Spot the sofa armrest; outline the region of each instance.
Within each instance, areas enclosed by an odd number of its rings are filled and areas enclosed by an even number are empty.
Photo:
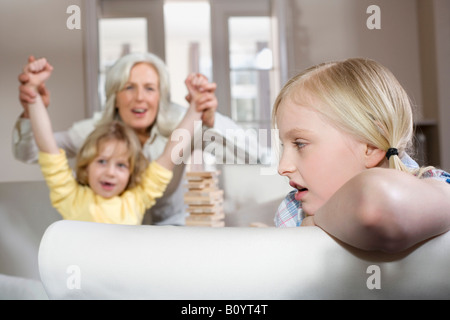
[[[218,228],[151,226],[129,226],[67,221],[59,221],[49,227],[42,238],[39,254],[39,264],[41,279],[49,297],[53,299],[315,299],[369,299],[450,298],[450,278],[447,273],[450,268],[450,233],[437,237],[399,254],[361,251],[340,243],[316,227],[280,229],[276,228]]]
[[[33,279],[24,278],[2,274],[0,274],[0,300],[48,300],[47,295],[41,282]]]

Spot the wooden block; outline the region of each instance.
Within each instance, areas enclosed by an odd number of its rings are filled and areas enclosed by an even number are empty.
[[[203,217],[206,219],[212,219],[218,217],[220,217],[224,215],[224,212],[221,208],[220,210],[213,212],[189,212],[189,217],[195,218],[196,217]]]
[[[201,199],[192,199],[188,198],[187,200],[185,197],[185,204],[190,205],[188,206],[195,205],[214,205],[219,204],[223,202],[223,200],[219,200]]]
[[[207,180],[190,181],[189,180],[187,185],[186,185],[188,189],[205,189],[203,188],[217,189],[218,187],[218,182],[210,179],[205,179]]]
[[[223,195],[223,191],[222,190],[212,189],[206,188],[208,189],[195,189],[193,190],[191,189],[187,192],[184,194],[188,197],[201,197],[218,198],[222,196]]]
[[[215,204],[211,205],[189,205],[187,209],[187,212],[194,214],[196,213],[211,214],[212,214],[223,211],[223,209],[221,205],[219,204]]]
[[[218,179],[219,171],[211,171],[207,172],[203,171],[192,171],[186,173],[187,186],[188,190],[184,195],[184,202],[188,205],[186,211],[190,214],[186,219],[186,226],[220,227],[223,227],[225,224],[223,220],[225,217],[223,209],[223,190],[218,189]]]
[[[197,214],[190,215],[186,217],[186,220],[193,221],[215,221],[224,219],[225,217],[224,213],[222,212],[223,213],[211,215]]]
[[[186,226],[190,226],[207,227],[223,227],[225,226],[225,222],[221,220],[217,221],[205,221],[207,222],[201,221],[192,221],[186,220]]]
[[[204,178],[207,177],[211,178],[213,177],[217,177],[220,173],[220,171],[189,171],[191,172],[186,172],[186,176],[187,178],[200,177]]]
[[[219,190],[205,194],[194,192],[193,193],[189,192],[185,193],[184,198],[185,202],[188,204],[208,204],[206,203],[212,204],[223,201],[223,190]]]
[[[261,222],[253,222],[248,226],[253,227],[258,227],[256,228],[264,227],[268,227],[268,225]]]

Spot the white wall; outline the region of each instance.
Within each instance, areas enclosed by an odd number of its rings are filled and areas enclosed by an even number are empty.
[[[19,0],[0,0],[0,146],[1,152],[0,159],[0,182],[15,181],[28,181],[41,180],[41,174],[38,166],[23,164],[14,159],[11,150],[12,132],[14,124],[22,109],[18,100],[18,76],[27,60],[28,55],[32,54],[38,57],[47,57],[54,67],[54,71],[51,78],[48,82],[48,87],[51,91],[51,104],[50,113],[54,130],[60,130],[65,129],[76,120],[82,119],[85,115],[83,61],[83,51],[82,30],[69,30],[65,24],[70,14],[65,13],[69,5],[77,5],[82,9],[82,0],[41,0],[37,1]]]
[[[450,92],[449,88],[450,78],[450,1],[444,0],[434,0],[434,10],[436,37],[436,76],[437,74],[438,108],[439,118],[438,118],[440,138],[440,149],[441,167],[449,172],[450,172],[450,128],[449,124],[450,114]]]
[[[449,1],[444,0],[287,0],[291,7],[288,17],[288,24],[291,28],[290,35],[290,48],[289,75],[291,76],[308,67],[325,61],[346,59],[352,57],[367,57],[378,61],[388,67],[395,75],[411,97],[414,107],[415,121],[437,123],[439,133],[430,137],[429,146],[433,154],[429,157],[436,161],[428,164],[439,166],[445,170],[450,170],[450,136],[447,122],[449,110],[448,87],[449,64],[450,54],[448,36],[450,32],[449,15]],[[369,5],[377,5],[381,10],[381,30],[371,30],[366,27],[366,22],[370,15],[366,12]]]
[[[406,0],[338,0],[293,0],[292,18],[295,66],[290,70],[292,75],[312,65],[332,60],[339,60],[354,57],[365,57],[374,59],[391,69],[416,103],[420,106],[422,101],[420,74],[419,45],[416,1]],[[370,15],[366,13],[367,8],[373,4],[379,5],[381,12],[381,29],[370,30],[366,27],[366,22]],[[422,116],[419,109],[417,116]]]

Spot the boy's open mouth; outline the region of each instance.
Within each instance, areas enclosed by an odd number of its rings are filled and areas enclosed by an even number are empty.
[[[109,182],[105,182],[103,181],[101,182],[100,182],[102,187],[105,189],[109,190],[114,188],[115,184]]]

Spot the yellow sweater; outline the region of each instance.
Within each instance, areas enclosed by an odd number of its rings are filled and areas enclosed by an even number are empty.
[[[50,199],[52,204],[58,211],[64,219],[95,222],[121,224],[127,224],[136,225],[141,224],[145,210],[154,205],[156,198],[161,197],[172,177],[172,171],[165,168],[160,165],[155,161],[151,162],[144,174],[141,184],[131,189],[124,191],[121,195],[106,199],[94,193],[90,187],[79,185],[76,181],[70,168],[64,151],[60,149],[60,154],[39,153],[39,161],[41,169],[50,191]]]

